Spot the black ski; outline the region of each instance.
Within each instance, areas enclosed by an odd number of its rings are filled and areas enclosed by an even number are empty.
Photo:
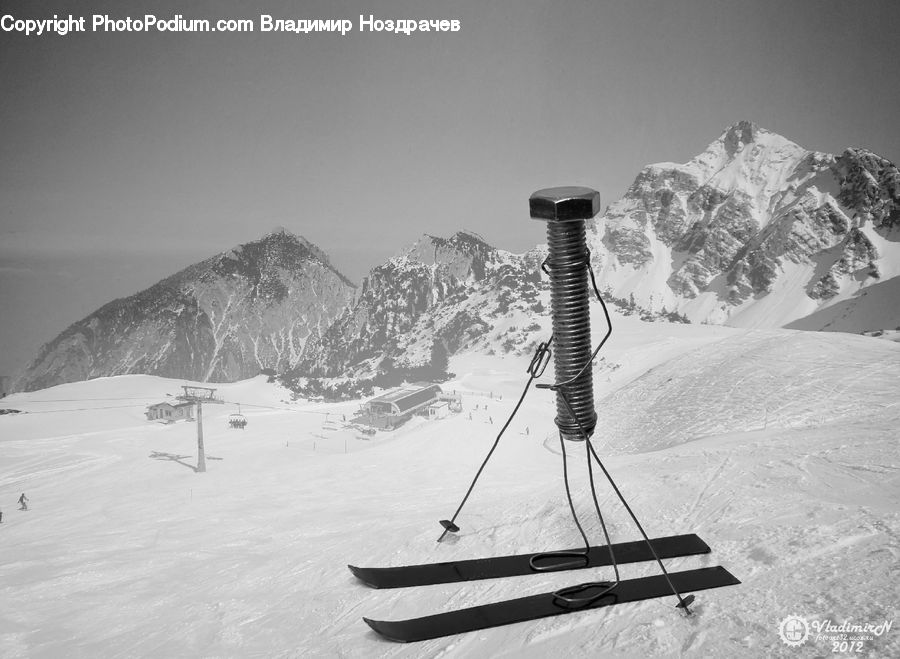
[[[586,564],[583,558],[572,557],[585,549],[573,549],[560,552],[546,552],[407,566],[363,568],[349,565],[351,572],[364,583],[375,588],[397,588],[507,577],[565,570],[591,568],[611,565],[608,546],[590,547]],[[710,547],[694,533],[650,539],[653,546],[660,559],[710,553]],[[653,555],[644,540],[612,544],[613,551],[617,563],[632,563],[654,560]],[[536,570],[531,566],[532,557],[545,556],[534,561],[540,570]]]
[[[411,642],[420,641],[589,609],[673,595],[671,590],[663,575],[623,580],[608,594],[589,605],[579,608],[567,608],[557,603],[554,593],[550,592],[422,617],[399,621],[382,621],[363,618],[374,631],[387,639],[400,642]],[[671,573],[669,575],[675,587],[682,593],[739,584],[740,582],[723,567],[716,566]],[[602,591],[602,585],[593,586],[598,594]],[[580,596],[591,595],[590,591],[581,591]]]

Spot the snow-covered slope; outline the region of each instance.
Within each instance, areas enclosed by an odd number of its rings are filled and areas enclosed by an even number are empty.
[[[900,444],[900,345],[861,337],[690,325],[647,324],[615,315],[613,336],[595,373],[600,419],[596,438],[607,465],[651,535],[697,531],[712,547],[712,555],[668,561],[673,570],[721,563],[744,582],[739,586],[697,593],[696,615],[686,620],[667,599],[623,605],[406,646],[384,642],[367,629],[360,617],[403,618],[504,599],[610,576],[607,571],[553,574],[397,591],[374,591],[353,580],[345,564],[402,564],[578,545],[564,495],[551,394],[533,389],[458,520],[463,530],[456,541],[437,545],[438,520],[451,515],[523,385],[528,357],[459,355],[450,364],[459,377],[446,387],[463,391],[464,413],[440,421],[416,420],[395,433],[364,440],[326,420],[352,414],[358,403],[323,405],[286,402],[288,393],[262,378],[219,386],[227,405],[203,407],[208,473],[193,473],[196,425],[183,422],[165,426],[143,420],[143,407],[179,390],[181,382],[142,375],[106,378],[8,397],[1,404],[27,413],[0,416],[0,603],[0,646],[4,657],[230,656],[501,657],[693,656],[736,657],[831,655],[831,644],[811,638],[801,650],[782,644],[776,626],[787,615],[863,623],[897,619],[900,547]],[[575,503],[590,536],[599,542],[579,445],[569,445]],[[615,541],[639,537],[607,486],[598,490]],[[897,628],[863,646],[867,656],[898,656]],[[225,421],[238,402],[249,423],[245,431],[230,430]],[[623,577],[654,573],[653,565],[623,566]],[[26,513],[14,509],[22,490],[32,501]]]
[[[777,328],[853,298],[857,301],[843,331],[890,330],[900,324],[900,299],[879,328],[871,326],[870,301],[858,299],[861,290],[899,276],[900,260],[900,174],[894,164],[864,149],[846,149],[840,156],[809,151],[783,137],[746,121],[731,126],[701,154],[685,164],[661,163],[644,168],[623,198],[613,203],[595,224],[590,238],[600,280],[619,298],[633,296],[639,306],[683,312],[694,322],[726,323],[738,327]]]

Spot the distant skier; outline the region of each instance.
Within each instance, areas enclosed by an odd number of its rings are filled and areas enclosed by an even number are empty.
[[[25,494],[26,493],[22,493],[18,500],[18,502],[20,505],[20,510],[26,510],[28,509],[27,504],[28,499]]]

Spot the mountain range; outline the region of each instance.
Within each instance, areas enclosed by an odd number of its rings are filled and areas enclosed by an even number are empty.
[[[527,353],[549,332],[548,293],[539,268],[547,253],[544,245],[519,255],[492,247],[473,232],[460,232],[448,238],[425,235],[370,272],[358,288],[332,266],[323,250],[281,228],[257,240],[197,263],[128,298],[114,300],[71,326],[44,347],[14,383],[14,390],[31,390],[100,376],[140,373],[203,381],[234,381],[266,371],[291,374],[293,378],[365,379],[389,369],[427,364],[437,344],[448,354],[467,350]],[[660,163],[644,167],[624,196],[589,225],[588,240],[597,279],[609,299],[627,313],[640,313],[645,319],[670,318],[743,327],[771,327],[875,333],[900,327],[900,174],[894,164],[868,150],[849,148],[839,155],[811,151],[749,122],[738,122],[686,164]]]

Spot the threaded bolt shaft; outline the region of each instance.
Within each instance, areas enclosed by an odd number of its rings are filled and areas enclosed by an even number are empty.
[[[583,440],[582,430],[590,437],[595,429],[597,417],[594,406],[592,372],[589,363],[592,351],[591,346],[588,277],[587,269],[589,254],[586,243],[585,220],[593,218],[600,209],[599,193],[588,188],[574,187],[542,189],[530,197],[531,218],[548,220],[547,232],[549,252],[546,264],[550,279],[551,307],[555,379],[557,390],[557,415],[555,421],[564,439]]]

